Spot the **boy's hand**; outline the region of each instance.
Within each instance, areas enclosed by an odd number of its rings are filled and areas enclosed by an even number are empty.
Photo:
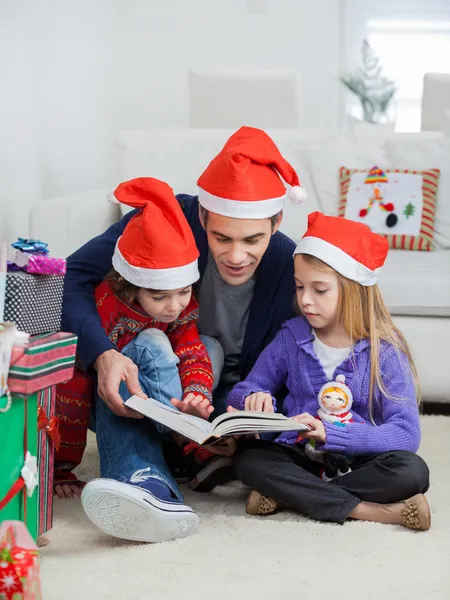
[[[214,409],[209,400],[200,395],[197,395],[193,393],[188,393],[183,399],[182,401],[174,398],[170,402],[182,412],[188,414],[207,420]]]
[[[272,413],[274,412],[272,395],[262,392],[258,392],[250,395],[246,397],[245,402],[245,411],[254,411]]]
[[[299,433],[299,438],[312,439],[316,440],[321,443],[326,443],[326,431],[323,424],[321,420],[314,417],[308,413],[304,413],[290,418],[296,421],[304,424],[310,426],[310,431],[302,432]]]

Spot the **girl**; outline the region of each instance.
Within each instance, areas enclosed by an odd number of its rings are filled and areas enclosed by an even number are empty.
[[[213,380],[211,361],[197,331],[198,303],[192,293],[192,285],[199,277],[197,262],[198,252],[192,233],[172,190],[166,183],[152,178],[140,178],[120,184],[114,193],[118,201],[141,210],[129,222],[114,251],[111,273],[95,288],[95,298],[100,321],[110,340],[111,346],[132,360],[139,368],[139,380],[144,393],[167,404],[171,402],[184,411],[207,419],[213,409],[211,403]],[[80,366],[75,371],[73,379],[57,388],[57,413],[60,419],[61,446],[55,457],[56,466],[55,491],[61,497],[79,496],[83,485],[71,471],[80,464],[86,443],[87,428],[94,392],[94,382]],[[108,445],[113,438],[112,429],[107,436],[105,423],[99,424],[99,418],[114,419],[111,410],[102,401],[96,406],[97,434],[101,463],[101,471],[116,480],[115,466],[108,463],[110,456],[117,455]],[[185,446],[185,453],[191,463],[198,468],[214,459],[190,444]],[[126,461],[123,454],[116,460],[122,479],[132,479],[133,473],[124,474]],[[124,432],[131,427],[133,419],[115,417],[115,422]],[[160,382],[169,380],[174,384],[168,387],[173,394],[163,397]],[[126,399],[129,395],[124,382],[121,386],[121,397]],[[132,459],[129,464],[139,465],[139,459]],[[179,492],[170,478],[174,494]],[[209,471],[214,473],[214,468],[209,464]],[[139,475],[141,483],[147,479]],[[142,468],[149,470],[147,463]]]
[[[246,380],[235,386],[227,400],[233,409],[274,411],[274,396],[284,383],[289,391],[283,406],[283,414],[311,427],[303,439],[292,433],[281,434],[274,442],[258,440],[240,442],[234,461],[236,476],[253,489],[247,501],[247,513],[252,514],[269,514],[286,505],[318,520],[342,523],[348,518],[403,525],[407,528],[425,530],[430,527],[430,511],[424,494],[429,487],[429,471],[423,460],[415,454],[420,443],[419,398],[417,372],[406,340],[393,323],[376,283],[379,272],[387,256],[389,242],[362,224],[316,212],[309,215],[307,231],[294,252],[296,300],[302,315],[287,322],[270,345],[263,352]],[[343,376],[353,398],[351,423],[336,423],[316,418],[319,390],[331,380],[335,384],[337,375]],[[336,453],[351,457],[351,471],[328,482],[320,478],[321,465],[309,459],[304,447],[308,440],[325,453]]]

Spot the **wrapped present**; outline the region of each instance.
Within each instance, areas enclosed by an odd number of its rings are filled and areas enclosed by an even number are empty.
[[[64,276],[66,272],[66,260],[62,258],[54,257],[47,254],[32,254],[15,250],[10,254],[10,258],[8,266],[8,271],[13,271],[22,270],[28,273],[38,275],[47,275]]]
[[[8,396],[0,398],[1,463],[0,474],[0,522],[4,520],[20,520],[25,522],[34,539],[37,539],[38,525],[38,504],[36,487],[38,483],[37,465],[38,403],[37,394],[25,397],[11,396],[8,391]]]
[[[54,464],[55,450],[59,450],[60,439],[59,428],[59,420],[55,415],[56,391],[56,386],[52,386],[38,392],[38,477],[39,481],[38,500],[38,535],[41,535],[48,531],[52,528],[53,520],[53,491],[55,464]]]
[[[24,523],[12,520],[6,520],[1,523],[0,528],[0,600],[41,600],[40,570],[38,550]]]
[[[77,336],[70,333],[59,332],[57,333],[32,336],[29,343],[25,346],[24,351],[15,361],[13,356],[8,378],[8,387],[11,392],[21,394],[31,394],[62,382],[70,380],[73,374],[77,342]]]
[[[34,400],[35,396],[38,413],[38,433],[37,456],[39,485],[37,503],[37,532],[39,536],[52,528],[53,502],[54,450],[59,448],[59,422],[55,415],[55,388],[56,384],[69,380],[73,374],[77,342],[77,337],[68,333],[60,332],[53,334],[49,334],[32,337],[21,353],[12,358],[12,362],[9,373],[8,386],[12,392],[26,395]]]
[[[64,278],[56,275],[33,275],[23,272],[13,272],[7,274],[4,316],[4,320],[14,322],[19,330],[25,331],[33,335],[42,333],[59,331],[61,327],[61,315]]]

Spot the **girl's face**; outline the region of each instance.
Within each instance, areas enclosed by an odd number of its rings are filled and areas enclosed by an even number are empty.
[[[186,307],[190,302],[192,291],[192,285],[174,290],[170,290],[158,291],[141,288],[138,292],[136,298],[143,309],[148,315],[164,323],[169,323],[174,321]]]
[[[338,313],[340,286],[338,278],[333,272],[324,272],[313,267],[307,263],[302,255],[296,255],[294,262],[295,269],[294,274],[296,286],[296,295],[298,306],[310,324],[315,329],[333,329],[338,323]]]

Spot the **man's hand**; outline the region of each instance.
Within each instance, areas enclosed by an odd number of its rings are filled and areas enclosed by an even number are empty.
[[[245,402],[245,411],[254,411],[272,413],[274,412],[273,401],[272,397],[270,394],[262,392],[258,392],[250,395],[246,397]]]
[[[316,440],[321,443],[326,443],[326,431],[322,422],[322,421],[314,417],[308,413],[303,413],[301,414],[290,418],[296,421],[304,424],[310,426],[310,431],[300,432],[299,438],[312,439]]]
[[[171,399],[171,403],[182,412],[188,414],[196,416],[201,418],[207,420],[214,409],[209,400],[200,395],[197,395],[193,393],[188,393],[182,401],[175,398]]]
[[[116,416],[135,418],[143,418],[143,415],[136,412],[123,405],[123,401],[119,393],[119,386],[122,381],[126,382],[127,388],[131,394],[140,396],[145,399],[147,397],[142,390],[138,378],[138,368],[130,359],[124,356],[116,350],[112,349],[101,354],[94,363],[94,367],[98,375],[98,391],[99,395]]]

